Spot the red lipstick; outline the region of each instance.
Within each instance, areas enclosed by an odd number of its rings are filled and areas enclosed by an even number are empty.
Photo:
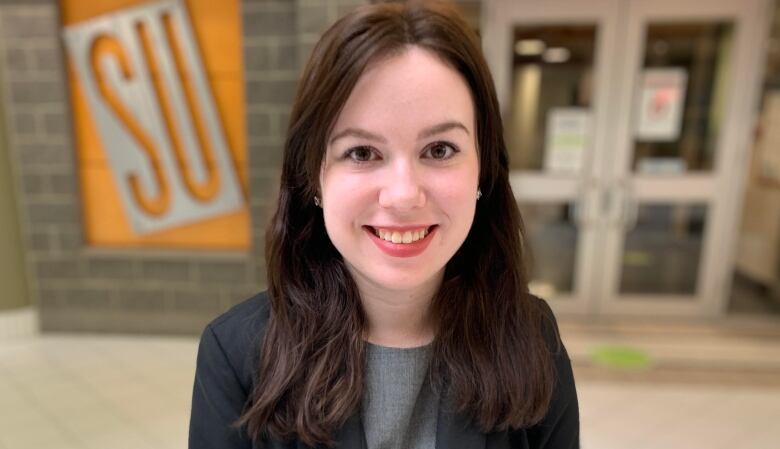
[[[413,257],[419,255],[427,248],[439,226],[433,226],[428,232],[425,237],[414,242],[405,244],[403,243],[393,243],[380,238],[375,233],[373,228],[364,225],[364,230],[376,245],[380,249],[387,254],[394,257]]]

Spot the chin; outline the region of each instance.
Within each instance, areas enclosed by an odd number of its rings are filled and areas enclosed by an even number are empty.
[[[416,272],[418,273],[368,273],[364,272],[363,277],[378,287],[391,291],[406,291],[418,289],[424,287],[437,277],[438,271],[435,272],[425,273]]]

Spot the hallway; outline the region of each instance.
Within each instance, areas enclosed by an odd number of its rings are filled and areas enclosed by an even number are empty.
[[[197,344],[193,338],[130,336],[49,334],[43,336],[9,339],[0,342],[0,449],[176,449],[186,447],[192,384]],[[579,391],[582,428],[582,447],[586,449],[701,448],[773,448],[780,439],[780,386],[776,383],[761,387],[735,383],[660,380],[656,382],[619,376],[615,379],[587,363],[586,353],[598,340],[595,333],[562,321],[562,332],[574,362]],[[708,353],[706,340],[713,342],[714,336],[687,343],[688,350]],[[660,355],[661,343],[644,343],[634,338],[633,344]],[[780,340],[763,345],[761,352],[772,354],[780,350]],[[743,352],[736,341],[724,356]]]

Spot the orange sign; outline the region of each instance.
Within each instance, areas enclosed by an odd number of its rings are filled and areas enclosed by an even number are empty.
[[[61,5],[68,61],[85,231],[88,243],[99,246],[245,249],[250,245],[250,222],[246,199],[246,151],[239,1],[173,0],[158,2],[123,0],[64,0]]]

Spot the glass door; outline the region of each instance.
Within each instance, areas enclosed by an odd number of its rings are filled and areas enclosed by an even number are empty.
[[[734,239],[735,202],[732,193],[742,188],[740,181],[753,114],[752,106],[758,86],[758,51],[761,41],[756,31],[761,29],[763,1],[629,0],[623,4],[626,28],[618,50],[623,63],[612,67],[621,76],[616,85],[618,94],[613,105],[614,141],[609,147],[614,157],[607,165],[612,216],[605,231],[603,283],[599,308],[602,313],[668,315],[717,315],[725,303],[729,277],[728,262]]]
[[[591,265],[599,256],[598,229],[603,219],[600,213],[603,184],[603,153],[596,150],[606,145],[610,129],[608,114],[610,84],[615,81],[608,68],[614,64],[618,11],[618,0],[599,0],[588,2],[574,2],[557,0],[533,1],[499,1],[483,2],[483,46],[494,76],[505,122],[506,138],[512,166],[511,183],[523,216],[531,254],[531,291],[553,302],[557,311],[584,313],[594,306],[589,300],[595,288]]]
[[[770,1],[622,0],[491,0],[483,3],[483,46],[494,76],[503,114],[512,168],[511,180],[524,220],[532,257],[531,290],[549,300],[556,311],[599,314],[716,315],[725,302],[731,262],[736,210],[746,148],[758,80],[758,57],[763,37],[762,12]]]

